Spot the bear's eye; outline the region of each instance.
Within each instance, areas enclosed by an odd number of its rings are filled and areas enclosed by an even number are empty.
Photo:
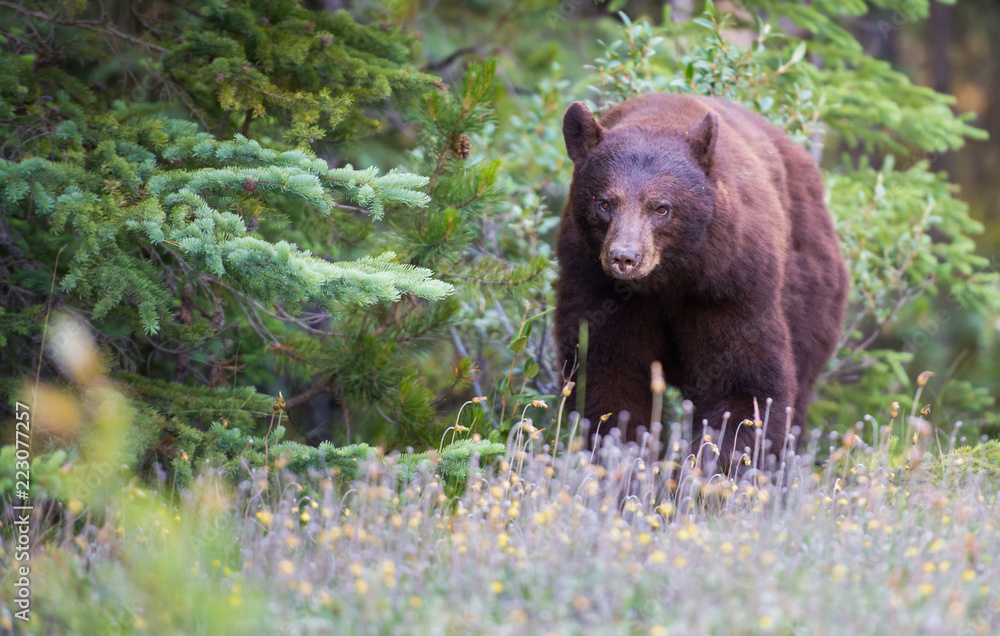
[[[664,216],[670,214],[672,211],[672,207],[668,205],[661,205],[656,208],[656,214],[660,216]]]
[[[599,206],[602,211],[607,211],[610,209],[610,205],[608,201],[599,201]]]

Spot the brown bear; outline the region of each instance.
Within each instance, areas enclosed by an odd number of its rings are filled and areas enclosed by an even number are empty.
[[[598,122],[582,102],[571,104],[563,120],[564,139],[575,168],[556,243],[559,271],[555,328],[561,367],[569,373],[576,365],[579,324],[588,321],[584,416],[595,422],[602,413],[616,414],[604,428],[610,429],[620,411],[630,412],[623,436],[634,441],[638,427],[650,425],[651,412],[650,370],[652,361],[662,362],[665,379],[693,403],[695,422],[706,420],[718,435],[726,412],[730,413],[724,440],[719,441],[721,468],[740,458],[746,447],[755,448],[755,432],[740,422],[754,419],[754,398],[763,416],[766,398],[773,398],[764,455],[781,453],[787,435],[785,407],[793,408],[792,426],[803,430],[814,383],[839,342],[849,280],[826,205],[822,177],[810,154],[761,116],[721,99],[655,93],[629,100],[607,111]]]

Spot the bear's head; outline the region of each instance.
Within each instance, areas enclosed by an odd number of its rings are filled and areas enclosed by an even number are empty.
[[[582,238],[610,276],[643,286],[652,281],[665,283],[694,264],[715,211],[714,192],[711,176],[714,150],[719,125],[717,114],[710,112],[691,130],[678,132],[656,127],[621,125],[603,129],[583,102],[574,102],[564,116],[563,131],[568,154],[575,166],[570,195],[573,214]]]

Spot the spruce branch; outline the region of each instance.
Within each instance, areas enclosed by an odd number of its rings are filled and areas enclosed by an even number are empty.
[[[80,20],[65,18],[28,9],[22,5],[4,0],[0,0],[0,7],[6,7],[28,17],[42,20],[58,25],[84,29],[104,35],[109,36],[133,43],[148,49],[162,53],[168,52],[167,48],[161,46],[123,32],[111,24],[109,18],[106,14],[99,20]]]
[[[332,376],[329,380],[316,384],[306,391],[298,395],[285,399],[286,404],[285,408],[290,411],[296,407],[309,402],[318,396],[334,392],[336,378]]]
[[[303,150],[277,152],[239,135],[221,143],[187,122],[150,118],[126,120],[121,130],[125,138],[103,140],[94,149],[105,165],[100,172],[88,171],[78,162],[55,162],[36,157],[19,162],[0,161],[0,198],[5,206],[27,205],[50,218],[55,231],[70,228],[83,239],[60,286],[84,294],[101,287],[92,307],[98,320],[129,298],[135,299],[145,332],[154,334],[168,315],[169,298],[157,273],[143,260],[122,250],[122,238],[142,233],[151,245],[173,250],[190,270],[211,274],[263,304],[281,303],[294,308],[313,302],[332,309],[342,303],[396,302],[403,294],[438,300],[453,292],[450,285],[433,279],[430,270],[395,261],[392,252],[353,261],[329,262],[284,241],[272,243],[252,235],[241,212],[244,205],[278,211],[292,199],[328,216],[338,205],[340,196],[359,202],[378,219],[388,204],[424,206],[429,197],[417,189],[427,183],[424,177],[394,170],[380,176],[376,167],[356,170],[351,166],[329,169],[326,162]],[[276,341],[250,311],[245,311],[252,327],[266,342]],[[157,156],[173,167],[162,168]]]

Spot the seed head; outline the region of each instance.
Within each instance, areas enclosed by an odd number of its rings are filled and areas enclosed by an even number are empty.
[[[666,389],[666,385],[662,365],[659,361],[654,361],[651,365],[651,391],[655,394],[662,394]]]

